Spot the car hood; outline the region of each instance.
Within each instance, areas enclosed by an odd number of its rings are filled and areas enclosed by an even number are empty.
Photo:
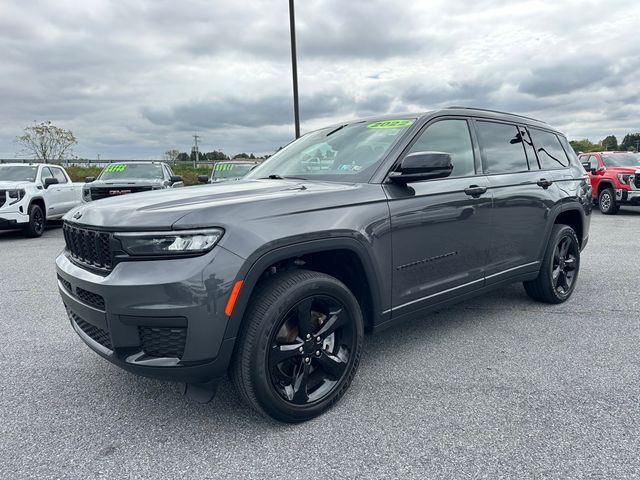
[[[148,179],[131,179],[127,180],[109,180],[105,181],[101,180],[96,180],[92,182],[85,184],[89,187],[116,187],[139,186],[152,186],[163,185],[164,181],[161,179],[150,180]]]
[[[628,167],[606,167],[606,171],[608,172],[619,173],[635,173],[640,170],[640,166],[632,166]]]
[[[29,186],[33,186],[34,184],[33,182],[21,181],[0,181],[0,190],[4,190],[20,188],[24,188]]]
[[[345,199],[341,194],[338,199],[331,193],[344,192],[358,188],[357,184],[292,180],[241,180],[175,189],[166,189],[108,198],[85,204],[70,211],[64,218],[68,221],[100,228],[125,230],[178,229],[233,225],[253,218],[293,213],[305,209],[344,205]]]

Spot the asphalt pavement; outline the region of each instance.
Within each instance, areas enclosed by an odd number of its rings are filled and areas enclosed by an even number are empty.
[[[0,232],[0,478],[241,478],[245,479],[396,478],[640,478],[640,209],[624,209],[616,216],[593,215],[590,243],[583,253],[579,283],[571,300],[559,306],[539,305],[528,298],[519,284],[367,337],[359,372],[344,399],[322,417],[301,425],[281,425],[262,418],[243,405],[228,381],[223,382],[214,401],[202,406],[183,397],[179,385],[137,377],[116,368],[89,350],[71,329],[56,289],[54,258],[64,246],[60,226],[51,226],[40,239],[23,239],[19,233]]]

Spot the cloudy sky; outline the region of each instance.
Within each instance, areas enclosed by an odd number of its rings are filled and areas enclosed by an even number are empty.
[[[73,131],[79,141],[75,154],[90,158],[158,158],[168,149],[190,150],[196,130],[202,138],[202,150],[222,149],[228,153],[248,152],[268,153],[290,141],[293,135],[288,12],[287,0],[183,0],[1,0],[0,9],[0,159],[21,156],[14,139],[32,121],[48,120]],[[505,110],[537,117],[563,129],[571,139],[586,138],[599,140],[611,132],[619,136],[640,130],[640,3],[636,0],[472,1],[428,0],[296,0],[302,131],[336,121],[379,113],[428,110],[447,105],[465,105]]]

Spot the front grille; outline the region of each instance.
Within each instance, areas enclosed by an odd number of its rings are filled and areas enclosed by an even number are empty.
[[[139,192],[152,190],[152,186],[129,186],[117,187],[94,187],[90,188],[91,198],[93,200],[97,200],[110,197],[119,196],[124,194],[135,193]]]
[[[71,283],[64,279],[59,275],[58,274],[58,279],[64,287],[69,293],[73,293]]]
[[[0,207],[4,206],[4,205],[6,201],[6,190],[0,190]]]
[[[111,238],[109,233],[92,230],[78,227],[65,223],[63,226],[63,232],[66,244],[67,250],[75,260],[87,265],[110,270],[112,267],[112,255],[110,243]]]
[[[71,320],[87,335],[95,341],[110,350],[114,350],[113,349],[109,333],[108,332],[85,321],[80,317],[70,310],[68,310],[68,314]]]
[[[636,173],[635,176],[635,184],[636,188],[640,189],[640,173]]]
[[[138,327],[141,345],[143,350],[146,355],[154,357],[164,357],[181,358],[184,352],[187,332],[187,328],[180,328]]]
[[[76,287],[76,296],[85,303],[96,308],[105,311],[105,303],[104,298],[100,295],[90,292],[79,287]]]

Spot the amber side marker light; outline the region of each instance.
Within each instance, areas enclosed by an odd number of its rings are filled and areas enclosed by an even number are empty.
[[[234,285],[231,291],[231,293],[226,305],[225,309],[225,313],[229,318],[231,315],[241,288],[243,284],[243,280],[238,280]]]

